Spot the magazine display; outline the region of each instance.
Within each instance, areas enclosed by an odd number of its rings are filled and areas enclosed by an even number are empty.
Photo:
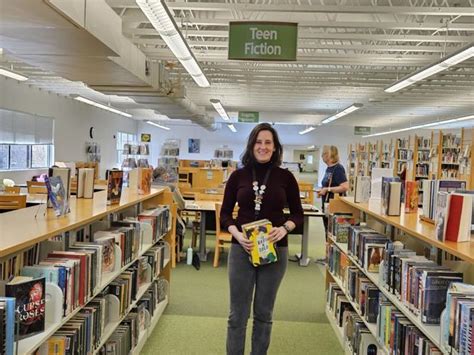
[[[254,222],[242,225],[242,230],[249,240],[252,240],[254,243],[254,247],[251,253],[250,258],[252,264],[256,267],[258,266],[276,262],[278,260],[276,251],[273,243],[269,242],[267,238],[272,226],[271,222],[267,219],[263,219]]]

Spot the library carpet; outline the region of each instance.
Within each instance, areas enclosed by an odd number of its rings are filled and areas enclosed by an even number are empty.
[[[171,301],[141,353],[145,355],[166,354],[220,355],[225,354],[226,331],[228,311],[228,285],[226,261],[227,251],[221,255],[220,267],[212,268],[212,252],[210,261],[202,263],[199,271],[182,263],[172,271],[171,282]],[[268,354],[293,354],[326,354],[337,355],[344,353],[325,315],[325,292],[324,269],[313,262],[307,267],[299,267],[296,262],[289,262],[287,272],[280,288],[275,309],[271,344]],[[310,257],[320,257],[324,255],[323,228],[320,219],[313,219],[310,226]],[[290,236],[290,256],[300,251],[300,236]],[[247,329],[246,354],[250,353],[252,320],[250,318]],[[213,248],[211,241],[214,236],[208,235],[208,247]],[[189,238],[185,239],[185,246],[189,246]]]

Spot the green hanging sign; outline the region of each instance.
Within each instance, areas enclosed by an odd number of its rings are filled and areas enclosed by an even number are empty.
[[[272,22],[229,22],[229,36],[228,59],[239,60],[285,61],[296,61],[297,49],[297,41],[298,23]]]
[[[238,114],[238,122],[249,123],[258,123],[259,121],[259,112],[243,112],[239,111]]]
[[[363,126],[355,126],[354,129],[354,135],[366,135],[371,133],[371,127]]]

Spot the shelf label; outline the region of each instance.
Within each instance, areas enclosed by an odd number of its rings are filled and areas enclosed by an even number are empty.
[[[228,59],[239,60],[283,61],[296,61],[298,23],[274,22],[229,22],[229,40]]]

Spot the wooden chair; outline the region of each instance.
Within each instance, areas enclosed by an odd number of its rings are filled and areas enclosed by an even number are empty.
[[[0,195],[0,210],[14,210],[24,208],[26,207],[26,195],[12,194],[7,194],[3,195]]]
[[[47,190],[46,186],[44,182],[32,181],[27,181],[27,190],[29,194],[47,194]]]
[[[213,267],[218,267],[219,263],[220,249],[224,247],[226,242],[229,244],[232,240],[232,235],[229,233],[221,230],[220,221],[220,213],[221,211],[222,203],[216,203],[215,207],[216,225],[216,241],[214,258]]]
[[[20,192],[20,187],[18,186],[6,186],[5,188],[5,192],[9,194],[19,194]]]

